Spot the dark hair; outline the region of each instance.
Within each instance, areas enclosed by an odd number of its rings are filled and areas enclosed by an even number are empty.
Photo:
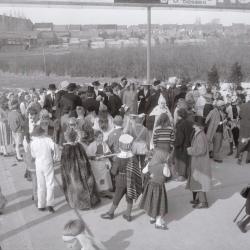
[[[183,108],[180,108],[180,110],[179,108],[177,112],[178,116],[179,116],[183,119],[185,120],[188,116],[187,110]]]
[[[103,135],[102,131],[98,130],[95,130],[94,133],[94,138],[96,139],[99,135]]]
[[[169,117],[166,113],[162,113],[158,119],[156,123],[157,128],[158,126],[162,127],[167,125],[168,126],[170,125],[170,121]]]

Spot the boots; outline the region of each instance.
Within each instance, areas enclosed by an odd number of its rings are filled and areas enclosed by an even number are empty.
[[[233,142],[230,142],[230,150],[228,154],[227,155],[227,156],[231,156],[233,153]]]

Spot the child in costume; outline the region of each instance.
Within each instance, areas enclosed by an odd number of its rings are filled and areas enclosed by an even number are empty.
[[[114,219],[114,213],[124,195],[126,195],[127,205],[127,211],[123,214],[123,218],[128,221],[132,221],[131,213],[133,204],[133,200],[136,200],[142,192],[142,184],[141,173],[138,162],[136,158],[133,154],[131,150],[133,139],[133,137],[127,134],[120,135],[119,142],[120,152],[114,160],[114,163],[112,167],[111,172],[115,176],[116,182],[116,188],[114,196],[112,205],[108,212],[101,215],[101,218],[106,219]]]
[[[88,234],[84,224],[81,220],[77,219],[78,220],[71,220],[66,223],[64,227],[62,239],[66,244],[69,249],[82,250],[107,250],[107,249],[99,240],[92,236]]]

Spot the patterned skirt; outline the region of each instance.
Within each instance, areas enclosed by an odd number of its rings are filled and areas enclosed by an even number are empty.
[[[167,195],[164,184],[155,183],[150,180],[145,187],[139,207],[144,210],[145,210],[148,215],[153,218],[155,218],[158,216],[165,216],[166,213],[167,215],[168,209]]]

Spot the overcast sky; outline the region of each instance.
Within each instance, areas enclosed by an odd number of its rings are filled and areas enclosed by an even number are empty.
[[[0,7],[0,14],[5,14],[15,16],[24,16],[31,19],[34,22],[52,22],[55,24],[125,24],[129,25],[146,23],[146,9],[138,8],[112,8],[108,7],[102,8],[87,7],[78,9],[74,8],[60,8],[52,7],[54,8],[38,7]],[[152,23],[163,24],[171,24],[175,23],[177,24],[194,23],[197,18],[200,18],[202,23],[210,22],[213,19],[219,18],[221,23],[225,25],[230,25],[233,23],[243,23],[250,24],[250,12],[238,11],[233,12],[228,10],[220,11],[194,10],[196,11],[185,9],[152,9]]]

